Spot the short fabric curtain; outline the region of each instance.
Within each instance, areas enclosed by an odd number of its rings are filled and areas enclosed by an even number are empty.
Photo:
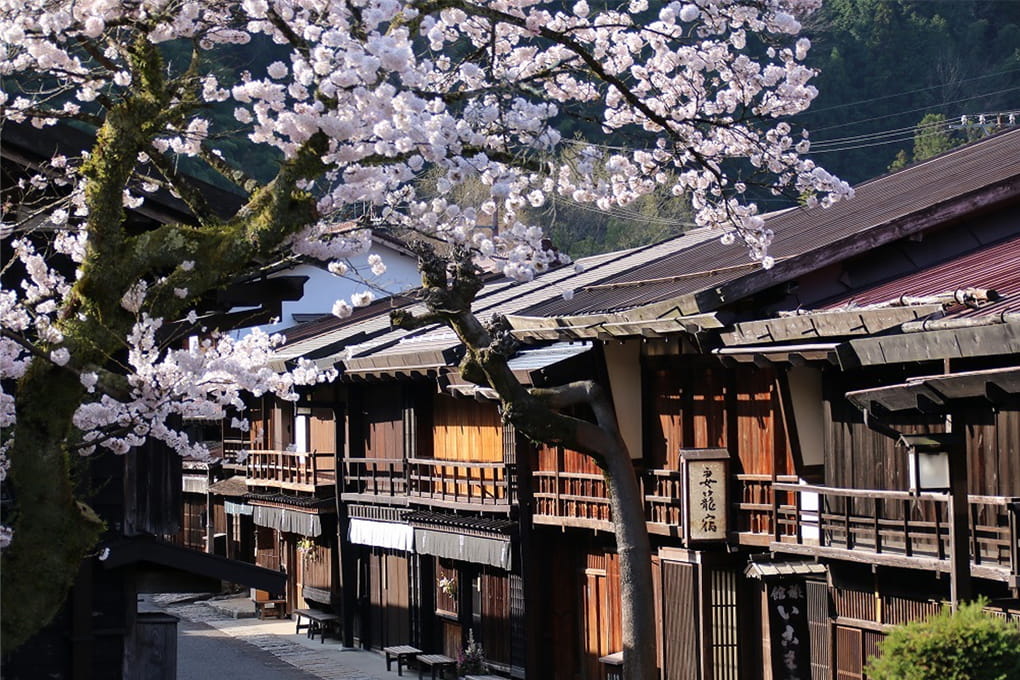
[[[224,501],[224,507],[226,514],[233,515],[245,515],[250,516],[253,514],[253,510],[252,506],[246,503],[238,503],[230,501]]]
[[[322,532],[321,521],[317,514],[307,513],[281,508],[255,505],[253,515],[253,520],[256,525],[275,529],[284,532],[294,533],[308,537],[318,537]]]
[[[414,531],[409,525],[391,522],[375,521],[356,518],[351,518],[349,527],[348,536],[351,543],[410,552],[414,550]]]
[[[508,571],[511,570],[511,544],[509,539],[490,538],[416,528],[414,531],[415,549],[417,553],[497,567]]]

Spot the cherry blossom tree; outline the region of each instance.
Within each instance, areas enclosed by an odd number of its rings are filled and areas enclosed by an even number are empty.
[[[282,375],[266,368],[274,340],[255,333],[237,342],[206,327],[202,344],[186,351],[166,342],[159,329],[174,323],[202,328],[202,298],[262,264],[293,256],[317,257],[342,274],[351,255],[368,251],[379,233],[413,242],[420,253],[428,317],[396,319],[403,326],[435,321],[451,324],[470,349],[464,372],[497,388],[507,417],[530,436],[587,451],[609,471],[624,584],[624,640],[627,677],[653,677],[655,661],[648,543],[629,457],[596,385],[585,383],[537,393],[520,387],[504,364],[509,337],[479,324],[470,311],[479,284],[474,257],[499,263],[507,277],[523,281],[566,260],[523,215],[556,194],[609,209],[662,187],[689,199],[696,222],[721,227],[724,241],[742,240],[753,259],[770,268],[770,233],[752,200],[752,187],[825,204],[850,194],[847,186],[805,157],[809,139],[782,119],[806,109],[815,95],[798,19],[820,0],[692,0],[685,2],[556,3],[533,0],[31,0],[0,0],[1,119],[46,128],[71,121],[95,130],[94,143],[78,155],[57,155],[4,193],[4,275],[23,274],[23,283],[0,293],[0,419],[4,464],[19,505],[3,535],[4,607],[20,616],[3,618],[4,648],[13,648],[52,617],[101,528],[94,515],[74,497],[67,458],[104,448],[120,454],[153,437],[184,453],[202,453],[173,423],[177,417],[220,417],[241,406],[240,391],[293,395],[294,386],[331,378],[307,365]],[[192,219],[140,230],[126,218],[159,191],[169,191],[188,206]],[[241,208],[223,217],[185,170],[190,167],[217,174],[243,197]],[[266,149],[275,171],[268,181],[232,159],[225,140]],[[455,187],[480,180],[487,196],[470,206],[452,200]],[[594,406],[596,424],[567,417],[559,409],[581,402]],[[272,54],[269,65],[234,69],[238,54]],[[333,306],[339,316],[372,299],[366,292]],[[568,138],[557,131],[571,118],[593,121]],[[440,178],[425,192],[419,179],[426,173]],[[386,265],[372,258],[373,274]]]

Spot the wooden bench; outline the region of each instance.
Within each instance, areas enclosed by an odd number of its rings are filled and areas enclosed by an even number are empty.
[[[298,609],[293,612],[296,624],[295,634],[299,633],[303,629],[307,629],[307,637],[313,640],[317,632],[320,636],[320,643],[324,643],[324,639],[327,631],[332,631],[333,636],[339,638],[337,629],[339,621],[338,615],[319,610],[309,609]],[[301,619],[307,619],[307,623],[303,625]]]
[[[385,656],[387,672],[391,672],[391,664],[393,660],[397,660],[398,670],[398,676],[402,676],[402,666],[422,653],[422,650],[409,645],[389,646],[383,649]]]
[[[438,671],[440,677],[445,677],[444,672],[447,669],[456,670],[456,660],[450,657],[439,654],[433,654],[429,655],[419,655],[417,658],[419,669],[419,680],[422,680],[423,671],[425,666],[430,667],[432,680],[436,680]]]

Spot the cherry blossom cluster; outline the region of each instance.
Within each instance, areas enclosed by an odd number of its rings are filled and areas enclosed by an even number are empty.
[[[272,145],[290,157],[318,133],[328,137],[324,173],[314,183],[322,221],[331,224],[349,205],[371,206],[372,225],[412,229],[444,240],[473,244],[489,258],[504,261],[506,274],[524,280],[555,260],[521,217],[522,207],[541,205],[554,193],[607,206],[627,203],[662,184],[690,198],[698,224],[727,226],[744,239],[756,260],[766,257],[769,237],[754,218],[758,210],[742,198],[745,185],[730,176],[732,159],[748,159],[772,189],[820,197],[826,203],[849,194],[849,187],[803,158],[810,144],[779,119],[806,109],[816,94],[803,60],[811,44],[798,36],[800,17],[816,8],[820,0],[701,0],[661,3],[633,0],[618,10],[596,11],[583,0],[560,12],[536,0],[477,0],[435,4],[419,0],[242,0],[234,3],[205,0],[84,0],[68,6],[46,0],[0,1],[0,36],[8,47],[0,72],[54,74],[68,96],[0,93],[5,117],[43,125],[79,113],[94,101],[124,96],[140,76],[131,58],[130,41],[139,34],[156,45],[186,37],[208,51],[257,39],[277,43],[280,57],[259,73],[244,71],[231,83],[210,68],[195,79],[192,95],[207,103],[227,103],[253,143]],[[634,140],[613,150],[583,139],[583,153],[564,153],[556,117],[576,108],[599,112],[608,138]],[[171,121],[153,143],[157,152],[182,156],[197,156],[213,131],[211,119],[193,113],[187,120]],[[442,199],[448,191],[468,179],[479,179],[489,189],[490,199],[473,206]],[[423,195],[415,182],[426,168],[440,168],[439,199]],[[337,248],[310,247],[320,256],[336,259]]]
[[[281,335],[269,336],[257,329],[239,340],[216,332],[187,349],[167,350],[157,343],[157,333],[163,322],[143,313],[128,338],[130,398],[121,400],[107,394],[82,404],[75,413],[73,423],[82,433],[81,453],[88,456],[98,445],[121,455],[152,437],[184,455],[204,459],[210,454],[205,444],[191,441],[187,435],[169,424],[176,419],[222,420],[231,412],[244,411],[243,393],[259,396],[272,394],[285,400],[297,401],[296,387],[336,379],[335,370],[319,370],[313,363],[303,361],[291,371],[279,372],[269,367],[273,349],[284,341]],[[82,373],[81,382],[91,392],[98,379],[94,373]],[[246,427],[245,420],[234,418],[235,426]]]
[[[769,268],[771,233],[748,195],[751,183],[827,205],[852,193],[848,186],[809,159],[810,139],[782,119],[807,108],[816,95],[805,59],[811,42],[799,36],[801,18],[821,0],[630,0],[602,10],[583,0],[559,5],[531,0],[205,0],[0,0],[0,120],[46,127],[68,118],[97,126],[120,104],[150,101],[136,172],[117,191],[124,206],[139,210],[153,191],[178,188],[171,176],[184,156],[228,177],[251,196],[252,183],[216,145],[226,136],[273,148],[281,157],[295,189],[313,198],[314,210],[278,247],[280,257],[295,254],[323,259],[338,276],[347,272],[346,258],[369,251],[375,231],[472,248],[514,280],[527,280],[564,260],[526,215],[559,196],[609,209],[663,187],[689,200],[697,224],[725,227],[725,241],[743,240],[752,258]],[[20,289],[0,293],[0,378],[16,378],[38,359],[79,372],[87,398],[75,417],[85,445],[123,452],[152,436],[192,455],[202,453],[167,421],[172,417],[217,417],[240,404],[240,391],[292,395],[294,386],[328,378],[305,365],[287,374],[270,371],[266,357],[275,341],[260,335],[208,338],[195,350],[168,350],[155,344],[162,313],[148,304],[156,288],[190,300],[188,260],[119,291],[121,307],[139,320],[127,339],[129,399],[102,392],[101,381],[65,347],[60,329],[73,283],[58,272],[89,267],[89,179],[87,149],[80,157],[56,156],[18,186],[22,196],[48,192],[51,202],[36,212],[23,205],[3,218],[5,234],[26,277]],[[272,56],[232,75],[229,51],[252,44]],[[598,137],[564,136],[558,131],[568,115],[598,120]],[[21,234],[44,225],[50,247],[66,261],[60,271]],[[333,306],[338,317],[372,301],[370,292]],[[14,421],[14,399],[0,392],[0,426]],[[484,187],[484,197],[460,201],[457,189],[468,181]],[[173,45],[195,49],[188,64],[164,58]],[[376,277],[386,268],[374,253],[367,263]],[[201,204],[177,192],[196,211]]]

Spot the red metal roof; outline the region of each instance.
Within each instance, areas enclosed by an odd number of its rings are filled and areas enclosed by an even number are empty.
[[[904,296],[918,297],[932,295],[964,288],[994,289],[1001,297],[998,301],[973,309],[962,305],[948,311],[955,316],[970,316],[996,314],[1006,312],[1020,312],[1020,235],[994,245],[974,251],[883,284],[866,289],[827,303],[822,307],[828,309],[843,307],[848,305],[863,306],[892,301]]]

